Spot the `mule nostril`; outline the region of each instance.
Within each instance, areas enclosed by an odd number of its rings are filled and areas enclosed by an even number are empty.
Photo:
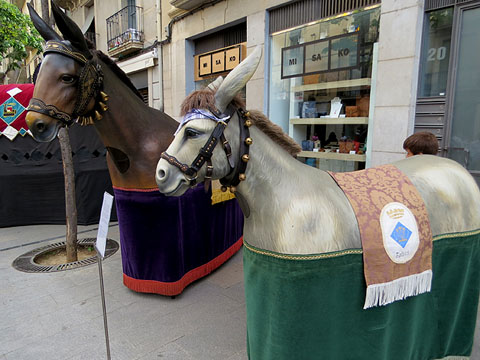
[[[43,132],[46,128],[45,124],[44,123],[40,121],[41,122],[37,122],[36,127],[38,131],[39,132]]]
[[[157,173],[157,178],[160,180],[164,179],[166,175],[166,173],[163,169],[159,169]]]

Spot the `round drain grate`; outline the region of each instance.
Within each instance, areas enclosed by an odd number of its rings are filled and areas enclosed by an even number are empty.
[[[17,270],[30,273],[39,273],[63,271],[77,268],[97,263],[97,255],[81,260],[64,264],[52,265],[41,265],[34,262],[34,259],[38,256],[47,252],[60,248],[65,247],[66,243],[67,242],[63,241],[32,250],[18,257],[13,261],[12,266]],[[105,259],[113,254],[120,248],[117,242],[111,239],[107,239],[105,254]],[[84,239],[78,240],[77,244],[83,246],[95,246],[96,238],[86,238]]]

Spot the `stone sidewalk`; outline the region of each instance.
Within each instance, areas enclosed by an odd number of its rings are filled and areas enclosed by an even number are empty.
[[[246,318],[243,279],[242,250],[213,273],[187,287],[182,294],[174,299],[159,295],[135,293],[122,284],[122,270],[120,250],[104,260],[103,267],[111,356],[115,360],[151,360],[155,359],[182,360],[246,360]],[[20,255],[48,244],[65,241],[65,225],[35,225],[0,229],[0,360],[89,360],[106,359],[106,352],[98,269],[96,264],[71,270],[47,273],[25,273],[12,268],[12,262]],[[79,227],[78,239],[95,238],[97,234],[97,225]],[[480,324],[477,323],[476,345],[471,360],[480,360]],[[112,223],[107,237],[119,242],[118,223]],[[476,321],[480,322],[480,313]]]
[[[186,288],[183,293],[174,299],[160,295],[136,293],[125,287],[122,282],[121,250],[103,261],[103,270],[111,354],[111,358],[117,360],[151,359],[194,360],[246,360],[246,320],[242,259],[241,251],[216,271]],[[64,271],[45,273],[24,273],[13,268],[12,263],[18,256],[45,245],[65,240],[65,225],[35,225],[0,229],[0,297],[1,301],[0,324],[0,360],[41,360],[45,359],[74,360],[106,359],[106,351],[98,268],[96,264]],[[97,225],[91,226],[79,226],[79,239],[97,237]],[[112,223],[107,237],[119,242],[118,223]]]

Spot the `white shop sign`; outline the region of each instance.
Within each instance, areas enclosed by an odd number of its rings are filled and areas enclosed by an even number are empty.
[[[351,33],[305,43],[288,47],[282,49],[282,56],[281,79],[290,78],[325,72],[344,70],[354,68],[359,66],[359,33]]]

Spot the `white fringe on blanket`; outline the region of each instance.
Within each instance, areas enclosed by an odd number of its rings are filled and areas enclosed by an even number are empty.
[[[398,300],[402,300],[408,297],[431,291],[432,270],[427,270],[421,273],[411,275],[394,280],[390,282],[370,285],[367,287],[366,298],[364,306],[364,309],[370,308],[376,306],[381,306],[386,305]]]

